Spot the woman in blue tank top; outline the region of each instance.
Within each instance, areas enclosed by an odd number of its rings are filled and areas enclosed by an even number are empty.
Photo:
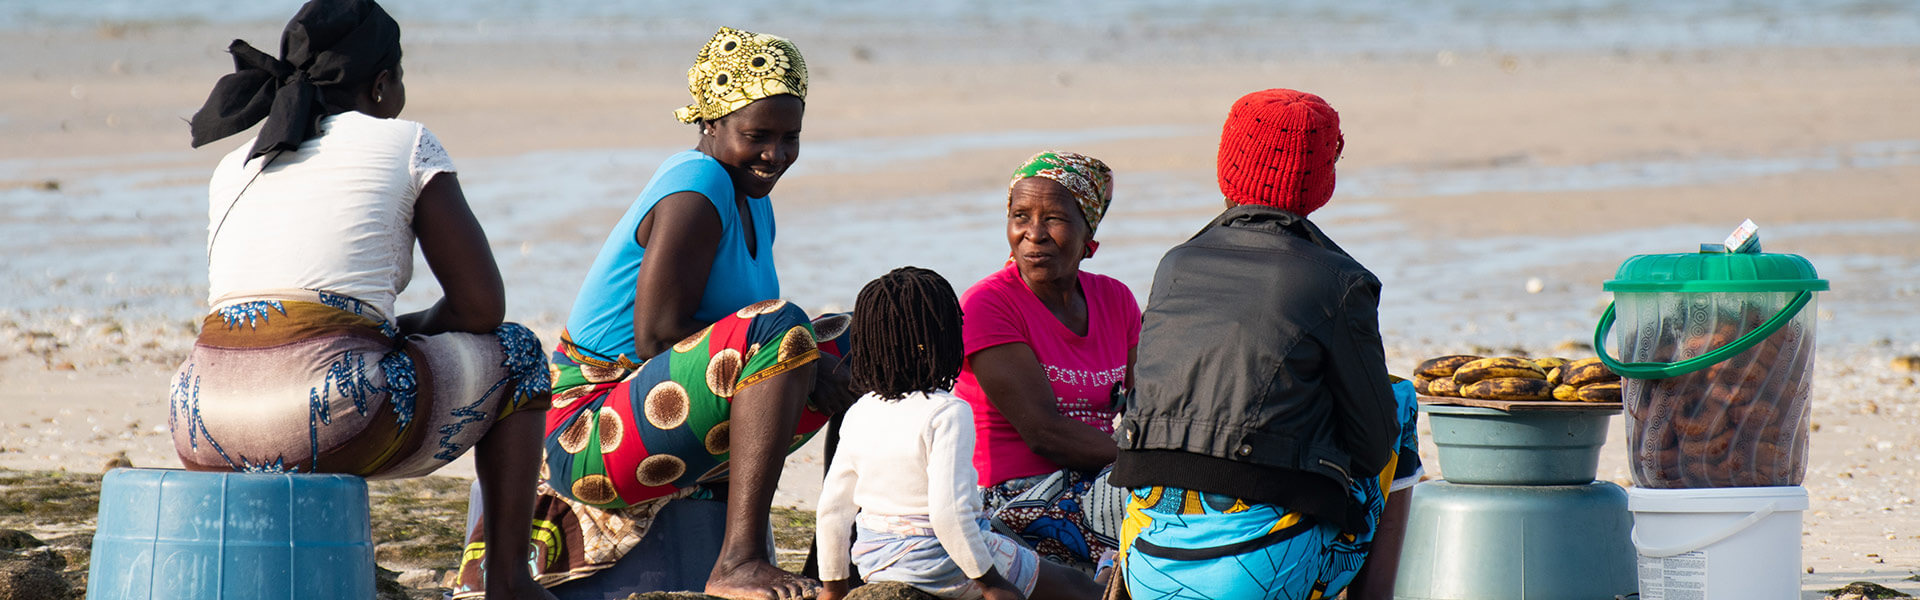
[[[801,598],[815,595],[819,582],[780,570],[767,554],[769,506],[786,456],[853,400],[834,354],[822,354],[817,342],[838,332],[817,331],[801,309],[782,300],[771,254],[775,229],[769,193],[798,155],[807,79],[805,62],[790,41],[723,27],[699,53],[688,80],[695,103],[676,112],[679,119],[700,128],[696,148],[670,156],[610,234],[588,274],[552,359],[554,403],[547,420],[546,463],[535,517],[561,530],[534,536],[534,569],[550,585],[588,576],[613,564],[646,530],[663,504],[684,497],[718,496],[728,502],[725,538],[704,590],[711,595],[734,598]]]

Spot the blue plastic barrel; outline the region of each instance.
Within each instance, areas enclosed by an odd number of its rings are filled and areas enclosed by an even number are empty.
[[[104,477],[89,572],[88,600],[364,600],[374,597],[374,564],[366,483],[351,475],[223,473],[149,469],[115,469]]]

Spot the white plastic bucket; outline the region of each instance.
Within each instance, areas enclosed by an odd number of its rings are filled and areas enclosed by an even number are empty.
[[[1680,489],[1629,489],[1629,508],[1633,516],[1632,540],[1637,552],[1640,600],[1790,600],[1800,598],[1802,512],[1808,508],[1807,491],[1799,486]]]

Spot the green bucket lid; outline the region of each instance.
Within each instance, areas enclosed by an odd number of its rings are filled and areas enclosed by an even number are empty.
[[[1818,277],[1811,263],[1801,256],[1789,254],[1701,252],[1634,256],[1622,263],[1613,279],[1603,283],[1603,289],[1612,292],[1778,292],[1827,291],[1830,283]]]

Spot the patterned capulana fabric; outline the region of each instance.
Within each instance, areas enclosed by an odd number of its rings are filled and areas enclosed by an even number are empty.
[[[1073,196],[1089,227],[1090,234],[1095,232],[1113,198],[1112,171],[1103,161],[1082,154],[1058,151],[1043,151],[1032,156],[1015,171],[1009,182],[1009,189],[1021,180],[1032,177],[1044,178],[1057,182]]]
[[[1093,575],[1100,561],[1119,548],[1119,538],[1126,507],[1127,491],[1108,484],[1109,467],[1094,474],[1067,469],[1046,474],[1014,479],[982,488],[983,503],[997,531],[1005,532],[1033,548],[1042,557]]]
[[[811,323],[800,308],[778,299],[747,306],[640,365],[606,361],[565,343],[553,353],[555,406],[547,414],[547,481],[570,500],[598,508],[619,508],[725,477],[728,456],[731,401],[741,390],[814,361],[819,355]],[[827,422],[827,415],[809,408],[802,413],[790,452]]]
[[[683,123],[716,120],[757,100],[786,93],[804,100],[807,93],[808,72],[805,60],[795,46],[785,38],[722,27],[697,54],[695,63],[688,71],[688,83],[693,103],[676,111],[676,117]]]
[[[170,425],[178,454],[186,467],[195,470],[349,473],[371,478],[395,478],[425,475],[456,459],[485,435],[494,422],[517,411],[545,410],[549,373],[537,338],[525,328],[509,322],[489,334],[452,333],[396,338],[392,325],[377,319],[363,302],[343,295],[291,289],[224,304],[206,318],[194,347],[176,374],[170,393]]]
[[[538,581],[550,587],[609,568],[643,539],[658,512],[672,499],[713,497],[704,484],[724,480],[728,471],[732,399],[743,390],[816,360],[821,351],[805,312],[787,301],[770,300],[748,305],[639,365],[619,357],[597,356],[565,337],[552,354],[553,406],[547,412],[546,458],[535,504],[530,564]],[[481,564],[485,551],[483,528],[471,529],[455,598],[475,597],[483,593]],[[802,413],[788,451],[796,450],[827,423],[827,416],[809,405]]]

